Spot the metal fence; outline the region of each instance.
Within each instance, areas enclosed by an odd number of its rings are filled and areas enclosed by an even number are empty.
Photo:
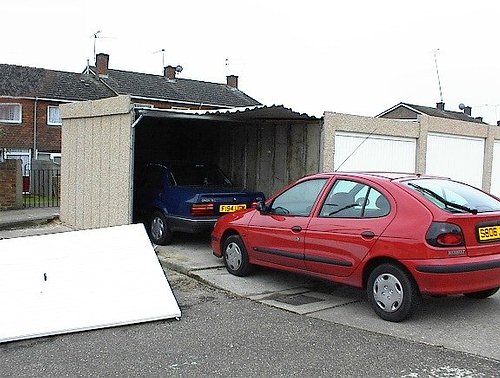
[[[60,169],[32,169],[30,170],[26,170],[23,176],[23,200],[25,208],[32,207],[60,207]]]

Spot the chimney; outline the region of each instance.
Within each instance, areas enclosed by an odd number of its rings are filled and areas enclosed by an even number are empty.
[[[107,77],[108,75],[109,54],[100,53],[96,55],[96,65],[98,76],[103,77]]]
[[[444,109],[445,103],[443,102],[440,102],[436,103],[436,109],[443,111],[444,111]]]
[[[175,80],[176,76],[176,68],[170,65],[169,65],[165,67],[164,68],[164,77],[165,77],[169,80]]]
[[[238,76],[234,75],[231,75],[227,76],[227,85],[232,88],[237,89],[238,87]]]
[[[463,110],[464,114],[465,114],[469,116],[471,116],[471,107],[469,106],[465,106]]]

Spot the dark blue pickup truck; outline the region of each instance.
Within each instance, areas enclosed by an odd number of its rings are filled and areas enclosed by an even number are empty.
[[[178,232],[198,233],[212,229],[218,217],[227,213],[249,208],[255,206],[257,202],[264,200],[264,193],[235,188],[232,183],[216,165],[190,162],[169,161],[158,163],[148,163],[136,169],[136,175],[134,195],[134,215],[137,220],[144,221],[153,243],[163,245],[171,242],[173,232]]]

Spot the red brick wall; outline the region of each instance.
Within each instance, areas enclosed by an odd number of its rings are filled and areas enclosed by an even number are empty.
[[[22,124],[2,123],[0,121],[0,126],[3,130],[3,136],[0,136],[0,148],[32,149],[34,141],[33,139],[34,133],[35,100],[17,99],[0,99],[1,103],[12,103],[21,104],[22,108]],[[61,126],[51,126],[47,125],[47,112],[48,106],[57,106],[61,103],[38,100],[37,105],[36,117],[37,141],[36,146],[39,151],[56,152],[60,152],[61,148]]]
[[[7,160],[0,163],[0,210],[16,209],[22,207],[22,183],[21,164],[21,160]]]

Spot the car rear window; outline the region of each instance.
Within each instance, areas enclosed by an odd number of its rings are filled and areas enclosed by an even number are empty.
[[[171,174],[175,185],[182,186],[212,186],[217,187],[228,186],[232,186],[231,182],[217,166],[208,164],[180,164],[171,166]]]
[[[473,213],[480,212],[485,212],[500,211],[500,201],[494,197],[476,188],[456,181],[445,179],[427,179],[423,178],[421,179],[410,180],[403,182],[410,188],[433,203],[440,208],[453,213],[460,212],[469,212]]]

